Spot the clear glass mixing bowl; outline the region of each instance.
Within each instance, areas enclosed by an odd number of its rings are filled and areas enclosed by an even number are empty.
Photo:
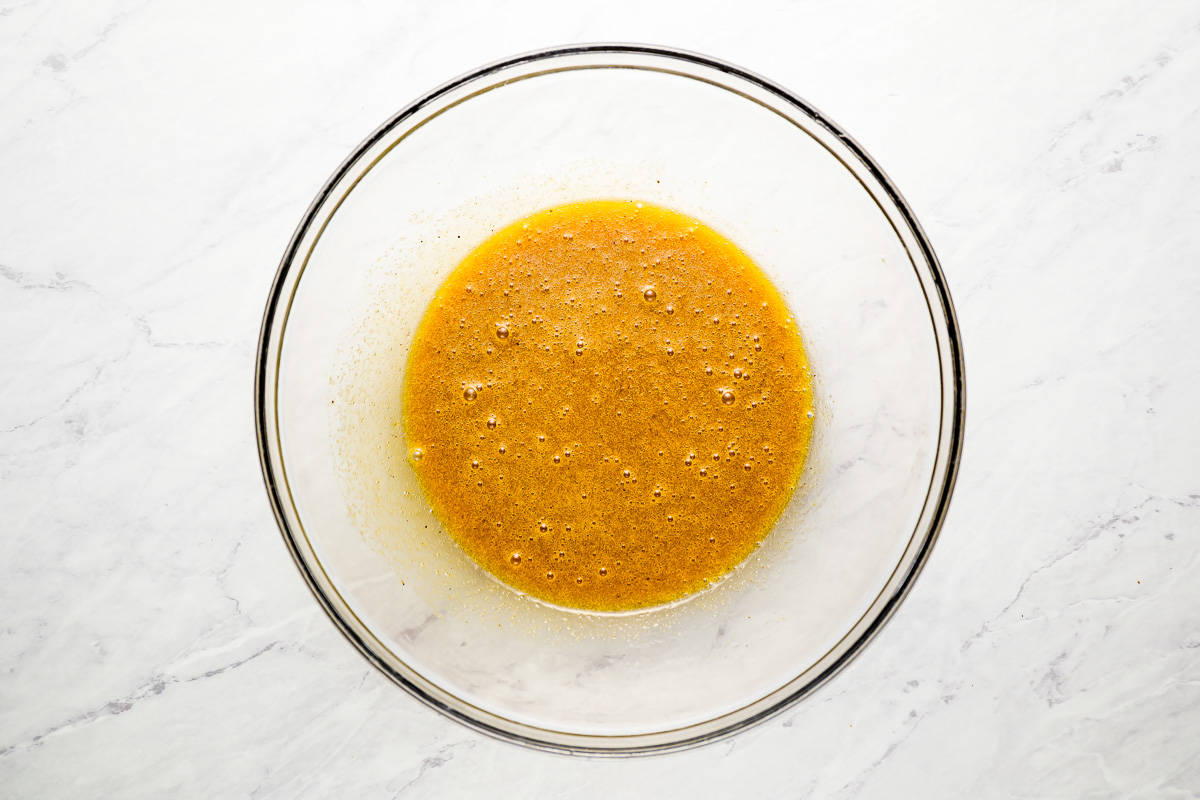
[[[439,711],[483,732],[546,750],[616,754],[679,749],[733,733],[796,702],[834,674],[869,641],[913,585],[946,515],[962,445],[964,394],[962,352],[949,294],[932,249],[898,191],[861,147],[807,103],[761,77],[707,57],[657,47],[600,45],[562,48],[516,57],[456,79],[412,103],[369,136],[334,173],[305,214],[278,269],[264,314],[255,381],[256,422],[264,480],[285,541],[314,595],[349,641],[398,685]],[[408,341],[435,288],[464,255],[492,231],[523,215],[562,202],[603,197],[639,199],[688,213],[717,229],[751,255],[785,295],[804,335],[815,377],[816,434],[802,484],[778,524],[748,561],[709,591],[671,606],[630,614],[582,614],[539,604],[499,584],[458,551],[423,501],[399,442],[399,393]]]

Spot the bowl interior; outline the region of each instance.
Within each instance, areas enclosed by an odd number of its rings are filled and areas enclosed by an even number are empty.
[[[264,329],[265,361],[262,404],[265,470],[277,494],[281,525],[314,589],[357,645],[385,671],[434,705],[484,729],[551,746],[611,749],[670,746],[736,728],[803,692],[844,660],[885,616],[922,562],[953,476],[947,431],[960,411],[945,350],[954,324],[937,291],[937,269],[912,220],[880,175],[831,129],[767,85],[683,56],[645,51],[593,50],[550,54],[493,67],[432,96],[383,127],[352,157],[317,200],[285,261]],[[535,603],[500,585],[461,554],[428,510],[404,457],[399,402],[408,342],[434,290],[465,254],[498,227],[549,205],[591,198],[636,198],[691,214],[727,236],[757,261],[786,298],[803,334],[815,376],[816,432],[803,482],[777,526],[749,560],[712,590],[671,606],[633,614],[583,614]]]

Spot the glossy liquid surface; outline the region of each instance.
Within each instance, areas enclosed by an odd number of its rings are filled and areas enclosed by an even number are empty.
[[[441,286],[419,325],[406,368],[403,423],[409,460],[431,505],[465,552],[517,590],[558,605],[604,611],[627,610],[669,602],[704,588],[741,562],[769,530],[796,487],[811,439],[813,403],[811,379],[800,334],[782,298],[757,266],[733,244],[702,223],[669,210],[631,201],[594,201],[549,208],[499,231],[473,251]]]

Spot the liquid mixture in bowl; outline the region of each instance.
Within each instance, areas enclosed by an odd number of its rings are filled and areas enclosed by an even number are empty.
[[[407,365],[403,402],[403,424],[409,460],[432,507],[464,550],[499,579],[523,592],[556,605],[603,611],[628,610],[671,602],[706,587],[740,563],[767,533],[796,488],[811,440],[813,404],[811,377],[799,331],[782,298],[759,268],[731,242],[696,220],[666,209],[631,201],[591,201],[544,210],[501,230],[474,250],[441,286],[418,327]]]

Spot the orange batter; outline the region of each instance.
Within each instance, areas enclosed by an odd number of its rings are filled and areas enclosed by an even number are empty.
[[[770,528],[795,489],[811,439],[813,405],[810,376],[799,332],[782,299],[757,266],[733,244],[699,222],[669,210],[631,201],[592,201],[548,209],[500,230],[471,253],[441,286],[419,326],[407,365],[403,408],[408,457],[433,508],[465,551],[502,580],[523,592],[559,605],[597,610],[625,610],[669,602],[705,587],[744,560]]]

